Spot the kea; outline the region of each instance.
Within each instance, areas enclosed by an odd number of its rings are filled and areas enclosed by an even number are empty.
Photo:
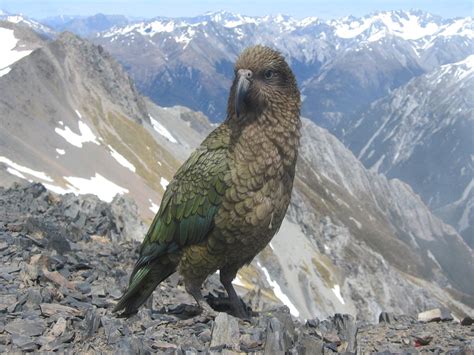
[[[268,47],[258,45],[244,50],[235,63],[235,76],[230,91],[225,122],[212,131],[179,169],[165,191],[160,207],[140,247],[138,260],[131,275],[128,288],[115,307],[114,312],[122,311],[123,316],[132,315],[144,303],[158,285],[176,271],[182,276],[186,291],[195,299],[201,311],[213,311],[201,295],[201,286],[208,276],[219,270],[220,280],[227,292],[232,314],[242,318],[248,318],[248,311],[237,295],[232,283],[239,269],[250,262],[270,241],[280,227],[289,204],[293,183],[300,137],[300,95],[294,74],[280,53]]]

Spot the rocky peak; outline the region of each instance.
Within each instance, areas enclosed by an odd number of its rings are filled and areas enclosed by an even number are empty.
[[[148,113],[143,99],[139,94],[133,82],[123,69],[102,46],[93,44],[85,40],[70,32],[67,31],[60,34],[57,40],[51,43],[49,47],[52,51],[62,57],[62,61],[73,65],[74,69],[85,75],[92,83],[96,82],[98,87],[104,88],[112,102],[119,102],[125,109],[125,113],[139,122],[144,121],[149,122]]]

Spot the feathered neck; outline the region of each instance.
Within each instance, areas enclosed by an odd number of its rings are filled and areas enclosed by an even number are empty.
[[[252,137],[262,137],[261,132],[265,139],[274,144],[288,165],[292,165],[296,164],[297,152],[301,135],[300,130],[301,126],[299,102],[292,105],[287,104],[282,107],[278,105],[272,106],[268,106],[258,114],[248,114],[238,117],[234,114],[227,118],[226,123],[230,127],[232,134],[232,139],[238,140],[243,132],[246,132],[247,144],[252,145],[259,145],[263,143],[258,140],[252,139]]]

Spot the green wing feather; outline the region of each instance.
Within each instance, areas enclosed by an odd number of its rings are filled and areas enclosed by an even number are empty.
[[[131,275],[128,289],[113,311],[125,310],[124,314],[133,314],[147,298],[158,284],[175,270],[176,265],[171,265],[167,255],[174,253],[186,246],[202,243],[206,239],[213,227],[214,218],[220,206],[227,187],[223,179],[228,169],[228,141],[217,128],[203,143],[180,168],[166,190],[159,209],[141,245],[140,256]]]

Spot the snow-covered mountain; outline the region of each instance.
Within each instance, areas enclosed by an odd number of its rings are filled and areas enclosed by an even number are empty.
[[[347,110],[353,100],[332,101],[341,91],[333,89],[332,82],[336,74],[339,81],[350,79],[363,61],[367,62],[362,68],[368,71],[369,76],[376,77],[382,75],[375,84],[358,78],[352,89],[365,95],[363,103],[380,97],[417,75],[438,65],[461,60],[471,53],[473,42],[472,18],[445,19],[417,11],[406,12],[396,11],[377,13],[360,18],[350,17],[327,21],[312,17],[299,20],[286,16],[253,17],[223,12],[212,13],[190,18],[158,18],[121,27],[116,27],[97,35],[95,41],[105,47],[122,62],[135,80],[140,90],[162,105],[183,104],[205,113],[214,121],[223,120],[225,110],[225,98],[220,95],[228,89],[232,72],[232,62],[244,47],[258,43],[269,45],[278,49],[287,57],[295,71],[306,99],[303,108],[303,113],[318,120],[331,121],[331,117]],[[327,105],[320,105],[319,96],[329,96]],[[332,70],[337,72],[331,76],[328,72]],[[323,81],[326,76],[330,82]]]
[[[6,22],[0,22],[0,77],[10,72],[12,63],[13,64],[22,58],[30,54],[33,50],[41,45],[42,41],[37,34],[21,27],[17,27],[16,25]]]
[[[394,90],[391,94],[371,104],[369,109],[363,113],[353,127],[348,127],[343,139],[346,144],[367,166],[390,177],[396,177],[409,183],[433,209],[439,209],[456,202],[464,204],[465,208],[461,213],[449,216],[441,214],[467,238],[472,246],[472,226],[474,222],[474,215],[471,189],[473,184],[474,170],[472,159],[474,152],[473,138],[474,126],[474,54],[459,62],[443,65],[428,73],[410,80],[407,84]]]
[[[349,312],[364,320],[375,320],[381,310],[404,313],[444,304],[460,315],[472,312],[474,290],[468,278],[473,272],[472,254],[455,230],[435,217],[406,184],[396,180],[391,180],[368,170],[331,133],[304,119],[303,138],[293,200],[289,213],[278,235],[255,262],[241,272],[236,282],[241,292],[256,303],[262,297],[287,304],[293,315],[303,318],[323,317],[334,312]],[[129,196],[137,202],[141,216],[149,221],[158,207],[163,190],[176,169],[189,153],[212,128],[205,116],[182,107],[162,108],[142,98],[120,65],[100,46],[96,46],[69,33],[64,33],[54,41],[42,41],[34,51],[10,65],[10,71],[0,78],[0,116],[2,128],[0,132],[0,183],[9,184],[14,181],[31,180],[42,182],[48,189],[61,193],[93,193],[108,202],[117,194]],[[9,24],[16,39],[26,29]],[[144,232],[136,230],[134,237],[141,240]]]
[[[98,32],[105,31],[115,26],[125,26],[130,22],[124,15],[106,15],[101,13],[91,16],[58,16],[46,18],[41,22],[58,32],[69,31],[81,36],[82,37],[87,37]]]
[[[30,28],[40,35],[47,37],[53,37],[55,34],[53,30],[47,26],[39,22],[21,14],[11,14],[7,12],[0,9],[0,22],[3,21],[9,22],[14,24],[18,24],[26,26]]]

